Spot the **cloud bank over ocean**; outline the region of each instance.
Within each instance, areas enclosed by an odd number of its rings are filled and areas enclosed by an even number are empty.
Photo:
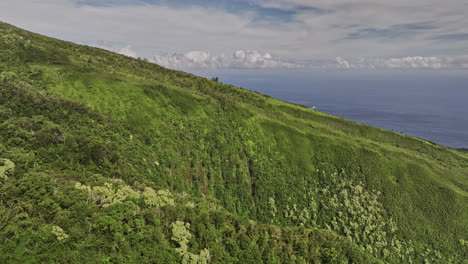
[[[333,60],[305,61],[288,61],[277,58],[269,53],[255,50],[237,50],[230,56],[222,55],[213,55],[206,51],[192,51],[185,53],[181,53],[163,54],[154,56],[152,61],[167,68],[178,69],[300,69],[318,69],[341,70],[373,69],[402,70],[435,70],[468,69],[468,56],[450,57],[426,57],[422,56],[386,58],[362,58],[350,59],[338,56]]]
[[[392,58],[376,58],[366,59],[362,58],[354,59],[346,59],[339,57],[335,58],[337,68],[346,70],[357,69],[381,69],[418,70],[461,69],[468,69],[468,56],[450,57],[439,57],[431,56],[433,57],[415,56],[411,57],[407,56],[408,57]]]
[[[294,68],[300,68],[304,66],[297,63],[287,62],[273,57],[270,53],[253,50],[236,50],[230,57],[223,54],[219,55],[213,55],[205,51],[192,51],[182,54],[178,53],[158,55],[153,58],[154,62],[163,66],[176,69],[229,69],[227,68],[240,69],[248,68],[251,69],[262,69],[285,68],[291,69]]]

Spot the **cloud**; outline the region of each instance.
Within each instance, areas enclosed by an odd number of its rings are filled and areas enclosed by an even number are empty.
[[[392,39],[413,37],[419,34],[422,34],[426,31],[430,30],[435,29],[435,26],[431,25],[431,23],[411,23],[409,24],[398,24],[392,25],[387,28],[368,28],[360,29],[355,32],[349,33],[346,39],[383,39],[387,40]]]
[[[174,69],[279,69],[306,69],[315,70],[319,69],[324,70],[439,70],[468,69],[468,56],[449,57],[445,56],[440,57],[430,56],[431,57],[417,56],[396,57],[384,58],[379,57],[371,58],[345,58],[339,56],[332,60],[288,61],[280,60],[275,58],[269,53],[252,50],[238,50],[230,56],[221,55],[217,56],[204,51],[193,51],[182,54],[178,53],[157,55],[153,58],[153,62],[166,67]]]
[[[435,36],[431,39],[438,40],[468,40],[468,33],[463,33],[465,34],[447,34]]]
[[[346,57],[386,57],[401,56],[409,54],[421,54],[428,57],[433,56],[459,56],[467,53],[468,39],[465,34],[468,27],[468,5],[465,1],[455,0],[440,1],[436,0],[395,0],[389,1],[379,0],[254,0],[259,5],[272,8],[295,9],[300,6],[304,6],[329,11],[318,14],[306,11],[298,13],[295,18],[297,24],[296,28],[302,27],[305,31],[299,40],[310,43],[308,47],[315,49],[306,54],[319,58],[345,52]],[[305,46],[298,42],[296,51],[306,53]],[[437,39],[434,36],[444,36]]]
[[[237,50],[233,55],[233,66],[240,68],[297,68],[302,67],[300,64],[288,62],[273,58],[271,54],[258,51],[254,50]]]
[[[433,57],[425,57],[417,56],[415,57],[391,58],[383,61],[383,66],[387,68],[394,69],[435,69],[450,68],[450,59],[445,58]]]
[[[129,45],[126,46],[119,49],[120,48],[115,48],[111,43],[104,41],[99,41],[97,45],[95,45],[96,47],[110,51],[115,52],[119,54],[124,55],[130,57],[137,58],[137,52],[133,50],[131,46]]]
[[[350,69],[355,67],[354,65],[350,64],[350,62],[340,57],[336,57],[336,67],[339,69]]]
[[[153,61],[155,63],[168,68],[177,69],[186,69],[203,68],[201,69],[210,68],[219,68],[222,64],[219,58],[211,55],[207,52],[201,51],[192,51],[184,54],[177,53],[169,54],[165,54],[154,56]]]
[[[243,68],[289,68],[304,64],[308,67],[351,69],[362,67],[384,67],[383,59],[369,58],[392,58],[400,60],[406,57],[441,58],[440,67],[461,67],[456,58],[468,55],[468,40],[466,29],[468,25],[468,3],[460,0],[391,0],[242,0],[230,1],[200,0],[194,1],[179,0],[0,0],[0,20],[38,33],[87,45],[96,45],[102,39],[118,48],[110,50],[128,55],[150,58],[157,54],[161,64],[180,67],[224,68],[228,67]],[[395,67],[411,67],[430,65],[426,68],[435,68],[437,64],[435,60],[415,59],[405,63],[387,62]],[[247,55],[238,57],[212,54],[228,54],[243,47]],[[269,51],[273,58],[264,57],[265,51]],[[168,51],[177,51],[177,54],[167,54]],[[189,53],[197,50],[206,53]],[[260,52],[247,54],[248,50]],[[336,61],[337,54],[342,58]]]
[[[133,50],[132,50],[131,46],[127,46],[123,48],[122,48],[117,51],[117,53],[130,57],[137,58],[137,53]]]
[[[406,56],[408,57],[390,58],[372,58],[368,59],[360,58],[352,60],[351,59],[347,60],[340,57],[337,57],[335,61],[335,65],[329,65],[329,67],[335,67],[338,69],[350,70],[359,69],[375,69],[420,70],[462,69],[468,69],[468,56],[450,57],[440,57]]]
[[[111,44],[105,41],[99,41],[97,45],[94,45],[95,47],[103,49],[110,51],[113,51],[114,52],[113,48]]]
[[[154,62],[166,67],[176,69],[220,69],[231,68],[241,69],[245,68],[254,69],[292,68],[299,68],[304,66],[297,63],[288,62],[275,58],[269,53],[253,50],[237,50],[230,56],[226,56],[223,54],[216,56],[204,51],[192,51],[182,54],[178,53],[157,55],[153,59]]]

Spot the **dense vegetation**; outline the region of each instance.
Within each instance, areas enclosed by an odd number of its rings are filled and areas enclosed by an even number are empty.
[[[246,90],[98,49],[48,38],[0,22],[0,263],[40,263],[59,262],[82,263],[391,263],[462,263],[468,259],[468,153],[439,146],[430,142],[334,117]]]

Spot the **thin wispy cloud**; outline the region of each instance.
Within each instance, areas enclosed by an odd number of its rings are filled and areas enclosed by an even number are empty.
[[[433,39],[438,40],[468,40],[468,33],[463,33],[465,34],[450,34],[440,35],[433,37]]]
[[[360,29],[355,32],[349,33],[346,39],[376,39],[389,40],[399,38],[409,38],[418,36],[436,28],[432,23],[412,23],[408,24],[400,24],[392,25],[386,28],[368,28]]]

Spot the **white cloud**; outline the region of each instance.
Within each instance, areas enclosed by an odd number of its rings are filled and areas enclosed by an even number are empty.
[[[303,66],[302,64],[288,62],[275,58],[269,53],[253,50],[236,50],[232,56],[225,56],[224,54],[217,56],[204,51],[192,51],[182,54],[177,53],[171,54],[163,54],[154,57],[154,62],[163,66],[176,69],[213,69],[234,68],[243,69],[241,68],[261,69],[284,68],[299,68]]]
[[[344,58],[339,56],[332,60],[312,60],[305,62],[287,62],[274,58],[271,54],[253,50],[238,50],[231,56],[220,55],[216,56],[204,51],[193,51],[182,54],[176,53],[159,55],[154,57],[153,62],[169,68],[178,69],[224,69],[228,68],[243,69],[273,69],[277,68],[290,69],[300,68],[307,69],[342,70],[357,70],[364,69],[371,70],[375,69],[386,70],[431,70],[468,69],[468,56],[449,57],[445,56],[441,57],[408,56],[404,57],[376,58]]]
[[[131,46],[127,46],[123,48],[122,48],[117,51],[117,53],[130,57],[137,58],[137,53],[133,50],[132,50]]]
[[[336,57],[336,67],[339,69],[350,69],[354,66],[350,64],[349,61],[346,60],[340,57]]]
[[[99,41],[97,46],[96,44],[96,47],[110,51],[116,51],[114,50],[113,49],[113,48],[111,44],[105,41],[100,41]]]
[[[236,68],[298,68],[303,66],[297,63],[286,62],[272,57],[271,53],[266,53],[255,50],[237,50],[233,55],[233,67]]]
[[[370,58],[368,59],[360,58],[352,60],[350,59],[347,60],[337,56],[335,65],[328,65],[340,69],[344,69],[348,70],[359,69],[387,69],[410,70],[429,70],[452,69],[468,69],[468,56],[450,57],[440,57],[430,56],[432,57],[415,56],[411,57],[407,56],[408,57],[388,58]]]
[[[418,56],[414,57],[392,58],[384,61],[384,66],[391,69],[397,68],[398,69],[436,69],[447,68],[450,66],[450,62],[446,58],[432,57],[425,57]]]
[[[131,46],[129,45],[126,46],[119,49],[118,48],[114,48],[113,45],[105,41],[100,41],[96,47],[110,51],[115,52],[119,54],[124,55],[130,57],[137,58],[137,52],[133,50]]]
[[[177,69],[183,69],[206,68],[220,68],[222,61],[219,57],[213,56],[207,52],[201,51],[193,51],[183,54],[178,53],[170,54],[165,54],[154,56],[153,61],[157,64],[161,65],[168,68]]]

